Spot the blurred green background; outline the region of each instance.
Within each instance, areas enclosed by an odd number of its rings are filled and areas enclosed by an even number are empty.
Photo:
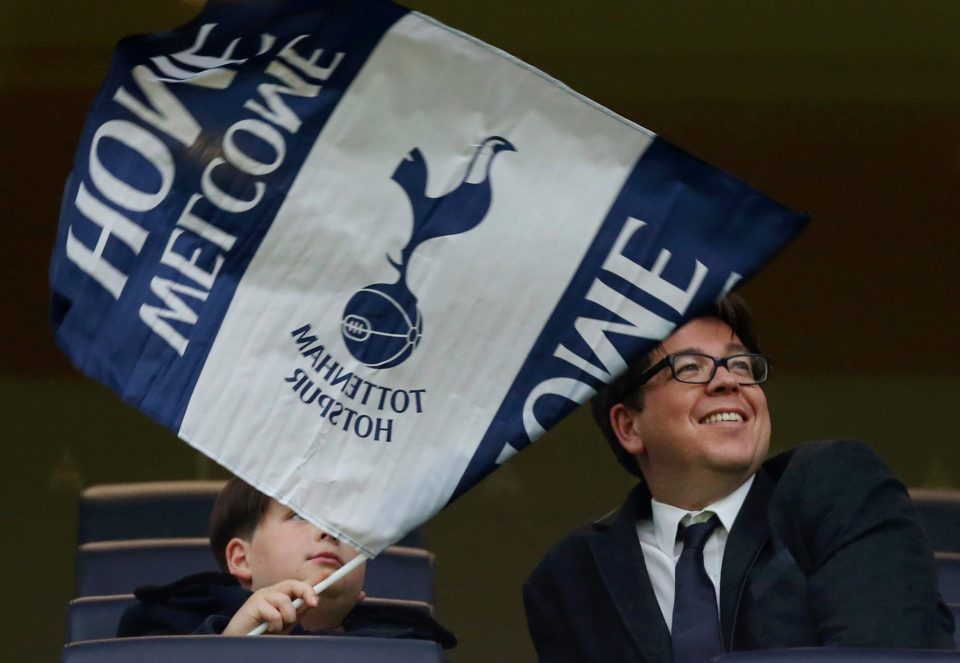
[[[910,486],[960,487],[960,439],[950,422],[960,400],[956,269],[960,259],[960,3],[949,1],[670,2],[535,0],[447,3],[434,0],[410,3],[413,7],[520,57],[615,111],[659,133],[687,150],[749,181],[782,202],[811,213],[814,221],[804,234],[742,290],[758,317],[765,349],[776,357],[776,374],[769,386],[776,450],[813,438],[856,437],[870,441]],[[221,477],[224,472],[101,387],[78,375],[54,346],[47,319],[46,272],[63,186],[87,109],[109,65],[113,43],[123,35],[167,29],[188,20],[201,6],[188,0],[88,0],[44,2],[6,0],[0,7],[0,130],[3,166],[0,181],[0,401],[2,405],[3,531],[6,567],[0,627],[3,649],[34,660],[58,660],[71,588],[77,494],[82,487],[105,482]],[[438,559],[438,614],[462,639],[452,661],[531,661],[519,592],[524,578],[543,553],[563,532],[616,506],[630,485],[581,410],[432,521],[427,530]]]

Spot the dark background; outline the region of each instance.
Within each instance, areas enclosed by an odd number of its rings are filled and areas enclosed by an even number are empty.
[[[960,487],[960,436],[955,432],[960,392],[956,271],[960,258],[960,38],[960,3],[916,0],[686,2],[495,0],[475,4],[421,0],[415,8],[518,56],[613,110],[659,133],[687,150],[749,181],[780,201],[813,214],[813,222],[803,236],[742,289],[759,319],[766,350],[776,357],[776,374],[769,386],[776,450],[810,438],[853,436],[869,440],[910,486]],[[4,1],[0,6],[0,397],[2,408],[4,577],[0,633],[4,650],[30,652],[36,660],[57,660],[71,587],[77,494],[81,487],[102,482],[219,477],[222,471],[96,384],[79,376],[54,346],[47,319],[47,269],[63,187],[87,108],[107,70],[114,42],[124,35],[170,28],[190,18],[201,5],[187,0]],[[520,594],[522,580],[550,544],[566,530],[614,507],[630,486],[581,410],[434,520],[428,531],[438,558],[438,614],[462,639],[453,661],[525,661],[534,658],[525,633]]]

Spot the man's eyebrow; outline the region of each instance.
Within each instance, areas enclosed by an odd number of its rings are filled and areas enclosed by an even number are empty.
[[[741,343],[729,343],[725,348],[725,353],[746,353],[751,351]],[[695,346],[685,348],[674,351],[672,354],[682,354],[691,353],[708,355],[702,348]]]

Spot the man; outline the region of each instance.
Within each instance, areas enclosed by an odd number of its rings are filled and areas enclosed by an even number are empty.
[[[807,444],[765,461],[772,429],[763,387],[770,361],[760,353],[748,311],[734,295],[680,328],[594,398],[594,415],[622,465],[641,480],[619,510],[561,539],[533,572],[523,591],[529,628],[541,661],[703,661],[729,650],[822,646],[953,648],[953,619],[937,593],[933,557],[903,487],[868,446],[853,442]]]

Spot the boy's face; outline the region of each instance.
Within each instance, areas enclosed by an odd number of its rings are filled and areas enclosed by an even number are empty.
[[[301,580],[313,585],[325,579],[344,564],[358,555],[358,551],[334,538],[301,517],[287,507],[272,499],[249,542],[234,538],[229,545],[227,557],[231,573],[239,579],[243,585],[253,591],[290,579]],[[332,599],[340,595],[349,600],[356,601],[362,589],[365,565],[362,565],[324,591],[320,596]],[[230,555],[230,550],[235,541],[243,544],[243,556]]]

